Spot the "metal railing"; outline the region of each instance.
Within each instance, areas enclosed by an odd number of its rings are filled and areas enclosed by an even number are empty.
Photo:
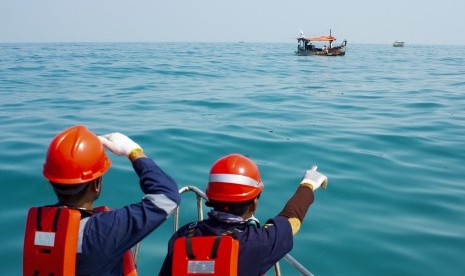
[[[194,186],[186,186],[179,189],[179,195],[190,191],[195,193],[197,202],[198,221],[203,220],[203,200],[207,200],[205,193],[198,188]],[[308,276],[313,276],[313,274],[309,271],[293,257],[289,254],[285,254],[284,258],[291,266],[303,275]],[[180,207],[175,209],[174,220],[174,232],[178,231],[179,223],[179,211]],[[275,276],[281,276],[280,266],[278,261],[274,266]]]

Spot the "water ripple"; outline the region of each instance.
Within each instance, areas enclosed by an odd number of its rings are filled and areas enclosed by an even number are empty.
[[[388,45],[350,45],[346,57],[298,57],[292,54],[296,45],[288,43],[191,43],[187,49],[176,43],[31,43],[27,44],[0,44],[0,176],[7,195],[0,218],[8,227],[2,231],[3,264],[0,269],[6,275],[20,274],[23,232],[26,212],[29,207],[52,203],[56,200],[41,172],[48,143],[58,131],[75,124],[84,124],[98,134],[120,131],[135,139],[152,158],[182,186],[192,184],[205,188],[210,167],[219,156],[233,152],[248,155],[258,163],[265,187],[257,214],[263,221],[281,211],[286,201],[293,193],[305,170],[315,163],[330,179],[327,191],[317,191],[315,200],[296,239],[292,254],[316,275],[412,275],[431,274],[460,275],[465,269],[460,257],[465,247],[464,229],[465,193],[463,186],[465,151],[464,73],[465,47],[459,46],[410,45],[398,50]],[[140,199],[136,176],[125,158],[109,154],[113,165],[104,179],[104,192],[98,202],[114,207],[119,207]],[[140,274],[157,274],[172,227],[170,221],[144,240],[140,257]],[[185,199],[182,223],[196,219],[189,211],[194,207],[194,200]],[[291,268],[283,262],[283,274],[292,274]]]

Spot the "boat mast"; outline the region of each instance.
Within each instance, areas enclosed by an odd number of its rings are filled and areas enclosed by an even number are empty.
[[[332,39],[329,44],[329,49],[333,48],[332,47]],[[330,38],[332,36],[331,32],[331,28],[330,31]]]

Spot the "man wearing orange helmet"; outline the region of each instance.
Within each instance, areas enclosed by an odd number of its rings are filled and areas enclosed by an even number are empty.
[[[44,177],[51,183],[59,202],[55,205],[31,208],[26,228],[23,262],[24,275],[67,275],[76,273],[76,275],[138,275],[131,260],[130,249],[148,235],[170,216],[180,202],[178,188],[174,180],[157,166],[154,161],[147,157],[140,146],[122,133],[113,133],[101,136],[97,136],[85,127],[78,125],[65,130],[57,135],[50,144],[43,170]],[[119,209],[109,210],[105,212],[94,209],[94,202],[99,196],[102,186],[102,177],[110,167],[110,161],[105,153],[104,146],[114,153],[128,158],[140,179],[140,186],[144,194],[141,201]]]
[[[315,167],[306,171],[302,180],[294,195],[290,198],[284,208],[278,215],[271,219],[262,227],[254,216],[263,187],[258,168],[252,160],[240,154],[230,154],[217,160],[210,170],[209,181],[206,191],[207,200],[206,205],[213,208],[208,214],[209,218],[199,222],[187,224],[179,229],[169,241],[167,254],[159,275],[174,275],[174,270],[180,275],[195,275],[191,273],[211,273],[215,275],[247,275],[262,275],[291,250],[293,245],[293,237],[298,231],[307,211],[314,199],[314,191],[320,187],[326,188],[327,182],[327,177],[317,171]],[[225,235],[233,236],[238,242],[237,270],[232,273],[228,270],[220,272],[213,262],[215,258],[206,257],[204,262],[195,259],[196,252],[192,238],[210,236],[216,236],[216,241]],[[179,272],[180,263],[187,259],[182,254],[187,255],[188,262],[183,271]],[[221,246],[213,245],[212,254],[221,251]],[[180,239],[186,245],[182,247],[176,246]],[[181,256],[175,252],[174,248],[183,250]],[[234,251],[236,247],[230,246],[227,251]]]

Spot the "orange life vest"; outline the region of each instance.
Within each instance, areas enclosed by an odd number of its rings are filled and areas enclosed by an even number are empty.
[[[180,276],[189,275],[193,275],[197,276],[208,275],[235,276],[237,275],[238,264],[239,242],[231,236],[223,235],[217,236],[199,236],[195,237],[191,236],[177,238],[174,243],[172,269],[172,275]]]
[[[45,275],[62,276],[75,275],[76,263],[76,254],[79,228],[81,217],[80,211],[62,206],[48,206],[46,207],[34,207],[29,210],[26,225],[23,253],[23,275]],[[137,273],[131,250],[128,250],[123,257],[123,267],[124,275],[131,276],[137,276]],[[98,207],[95,211],[104,211],[109,210],[107,207]]]

